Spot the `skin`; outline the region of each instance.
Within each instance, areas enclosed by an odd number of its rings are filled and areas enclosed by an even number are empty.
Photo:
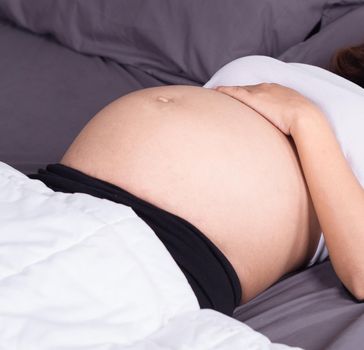
[[[60,163],[77,169],[91,176],[110,182],[151,203],[185,219],[202,231],[226,256],[236,271],[242,287],[241,303],[247,302],[266,289],[287,273],[294,271],[308,263],[316,249],[321,231],[293,140],[252,108],[226,93],[194,86],[174,85],[139,90],[123,96],[107,106],[94,116],[77,137],[62,158]]]
[[[226,94],[249,106],[257,111],[274,125],[287,135],[291,135],[295,143],[305,176],[319,221],[324,233],[326,243],[335,272],[341,281],[356,299],[360,301],[364,301],[364,257],[362,252],[364,244],[364,190],[354,174],[344,155],[332,129],[327,119],[321,110],[314,104],[296,91],[278,84],[269,84],[265,83],[251,86],[221,87],[217,90]]]

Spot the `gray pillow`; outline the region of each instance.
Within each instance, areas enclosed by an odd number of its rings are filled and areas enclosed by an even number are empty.
[[[70,144],[87,122],[102,108],[115,99],[131,91],[147,87],[163,85],[161,82],[134,67],[124,67],[110,60],[82,55],[60,45],[44,36],[35,35],[10,25],[6,25],[0,21],[0,45],[1,49],[0,66],[0,160],[27,174],[36,172],[38,168],[50,163],[58,162]]]
[[[306,41],[292,47],[278,57],[281,60],[287,62],[299,62],[319,66],[328,70],[331,58],[338,49],[349,46],[364,43],[364,5],[338,18],[326,26],[316,34]]]
[[[325,5],[323,14],[322,18],[321,27],[322,28],[329,24],[335,20],[349,12],[354,10],[359,7],[364,5],[364,0],[328,0],[327,4]]]
[[[167,83],[177,76],[181,76],[203,84],[223,65],[238,57],[254,54],[260,54],[276,57],[292,46],[302,41],[320,20],[324,6],[328,0],[203,0],[95,0],[91,1],[77,0],[1,0],[0,5],[0,16],[36,33],[48,33],[64,45],[82,53],[110,58],[119,63],[137,67]]]

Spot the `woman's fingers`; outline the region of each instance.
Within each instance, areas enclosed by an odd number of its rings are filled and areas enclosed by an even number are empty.
[[[215,88],[215,90],[226,94],[244,103],[245,103],[249,102],[250,98],[250,93],[252,90],[252,86],[219,86]]]
[[[261,113],[259,107],[262,98],[261,94],[266,94],[265,83],[256,85],[232,86],[217,86],[216,90],[230,96],[234,98],[240,102],[254,109],[259,113]]]
[[[262,84],[239,86],[218,86],[215,90],[227,94],[253,109],[268,120],[285,134],[289,134],[290,126],[298,107],[296,101],[301,99],[300,95],[293,90],[277,84],[267,83],[260,83]]]
[[[234,95],[238,95],[242,92],[245,93],[243,92],[247,90],[248,86],[217,86],[215,89],[218,91],[231,94]]]
[[[231,96],[247,105],[256,111],[268,120],[285,134],[289,136],[291,127],[306,109],[314,110],[318,107],[311,101],[306,98],[296,90],[274,83],[260,83],[262,84],[239,86],[218,86],[216,90]]]

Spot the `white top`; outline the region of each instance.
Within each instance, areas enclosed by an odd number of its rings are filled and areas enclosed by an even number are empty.
[[[203,87],[210,88],[221,85],[254,85],[264,82],[277,83],[296,90],[319,106],[327,118],[335,134],[343,152],[354,174],[364,188],[364,89],[352,82],[322,68],[300,63],[286,63],[267,56],[252,55],[236,59],[219,69]],[[322,232],[317,250],[307,267],[324,260],[329,255],[325,243],[323,233]]]

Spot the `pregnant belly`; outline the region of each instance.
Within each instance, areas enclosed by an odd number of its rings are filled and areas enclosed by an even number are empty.
[[[126,95],[102,109],[84,128],[62,158],[61,163],[80,170],[87,174],[120,186],[137,196],[187,220],[198,228],[226,255],[238,274],[243,290],[242,301],[246,302],[268,287],[285,274],[305,264],[313,254],[318,242],[320,230],[293,143],[267,120],[250,108],[227,95],[205,88],[190,86],[164,86],[139,90]]]

